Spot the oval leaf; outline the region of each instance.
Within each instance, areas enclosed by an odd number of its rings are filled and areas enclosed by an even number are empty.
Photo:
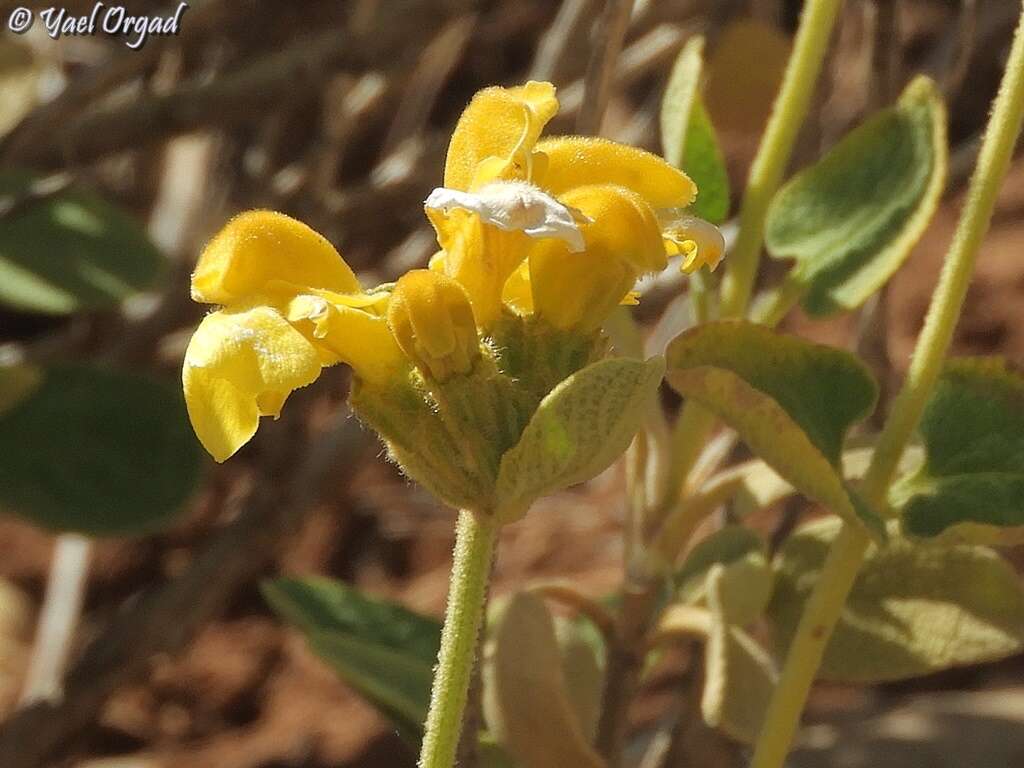
[[[505,453],[501,461],[496,490],[500,515],[507,520],[521,516],[534,500],[544,495],[590,479],[606,468],[625,451],[643,421],[664,373],[664,360],[657,356],[645,362],[621,357],[602,360],[579,371],[558,384],[540,403],[517,444]]]
[[[894,107],[881,111],[846,136],[820,162],[796,175],[775,197],[767,215],[765,241],[770,254],[777,258],[795,258],[797,263],[790,278],[806,287],[802,305],[810,315],[822,316],[857,307],[885,283],[901,265],[933,216],[945,183],[947,162],[946,115],[940,94],[932,81],[921,76],[910,84]]]
[[[667,348],[667,381],[684,397],[692,398],[713,411],[738,432],[751,449],[801,492],[852,521],[865,522],[876,536],[884,536],[884,530],[875,514],[851,497],[837,469],[846,432],[852,424],[870,414],[877,397],[877,386],[867,368],[850,353],[781,334],[747,321],[726,321],[701,325],[677,337]]]
[[[397,604],[370,597],[342,583],[326,579],[282,579],[263,582],[262,591],[267,601],[282,618],[302,630],[315,653],[332,666],[339,676],[394,721],[405,736],[415,741],[420,739],[428,708],[432,678],[440,644],[441,625],[436,620],[416,614]]]
[[[528,591],[512,595],[495,605],[489,622],[482,667],[484,712],[489,729],[506,748],[526,768],[561,768],[565,766],[584,768],[599,768],[605,764],[587,740],[571,704],[564,677],[562,660],[551,616],[541,598]]]
[[[723,156],[711,121],[698,90],[703,67],[704,38],[699,36],[690,39],[682,49],[673,67],[661,105],[660,119],[663,153],[668,162],[686,172],[694,181],[698,189],[698,196],[689,209],[696,215],[714,223],[723,222],[729,213],[729,179]]]
[[[137,375],[81,366],[59,365],[39,369],[41,378],[30,391],[0,413],[0,505],[44,527],[97,535],[114,535],[149,531],[167,522],[183,505],[198,483],[202,457],[188,420],[179,390]]]
[[[957,524],[971,523],[988,526],[1013,527],[1024,526],[1024,377],[1008,370],[1003,360],[996,358],[965,358],[951,361],[942,375],[926,408],[919,428],[926,454],[925,461],[917,474],[894,489],[894,501],[903,507],[903,524],[908,533],[919,536],[934,536]]]
[[[1024,594],[1013,568],[987,547],[963,545],[946,546],[930,543],[912,544],[904,540],[893,540],[886,548],[871,548],[826,651],[820,674],[823,679],[850,682],[873,682],[911,678],[951,667],[1001,659],[1024,649]],[[786,541],[776,561],[777,585],[769,611],[776,627],[778,652],[785,653],[840,523],[832,517],[806,525]]]
[[[733,738],[746,743],[753,743],[756,739],[770,699],[777,682],[777,673],[770,655],[745,632],[730,622],[725,593],[726,583],[725,566],[715,565],[708,576],[708,601],[711,617],[711,625],[705,652],[705,670],[706,678],[701,701],[702,714],[708,725],[718,728]]]
[[[0,302],[21,311],[61,315],[114,305],[136,292],[152,288],[157,282],[164,266],[163,258],[134,219],[95,195],[76,190],[43,191],[29,174],[17,172],[0,173],[0,206],[6,209],[0,221]]]

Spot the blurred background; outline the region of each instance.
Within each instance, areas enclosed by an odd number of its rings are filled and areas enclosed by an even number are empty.
[[[345,687],[268,608],[257,587],[272,574],[327,574],[426,613],[441,613],[447,582],[454,516],[384,462],[374,436],[346,418],[347,373],[337,367],[291,399],[282,420],[263,425],[257,438],[226,465],[216,466],[197,450],[180,401],[178,378],[185,343],[206,309],[189,301],[188,276],[204,243],[234,212],[269,207],[298,217],[328,237],[369,286],[424,264],[437,247],[420,203],[441,180],[447,138],[464,104],[481,87],[544,78],[558,85],[562,110],[548,132],[572,133],[601,0],[193,0],[182,13],[178,35],[151,37],[138,49],[109,34],[48,36],[40,13],[51,5],[21,0],[36,22],[24,33],[0,31],[0,363],[0,606],[0,728],[0,765],[264,768],[275,766],[413,766],[415,757],[374,709]],[[857,334],[858,317],[815,323],[795,313],[786,328],[835,345],[873,344],[872,360],[894,381],[902,375],[949,240],[1019,10],[1019,0],[848,0],[793,166],[807,165],[868,113],[892,101],[915,72],[939,81],[950,111],[951,171],[948,192],[932,226],[874,311],[874,335]],[[741,189],[785,62],[801,6],[799,0],[636,0],[601,133],[659,152],[657,109],[674,56],[694,33],[708,39],[705,102],[721,139],[734,191]],[[1007,766],[1024,764],[1024,660],[1018,659],[870,689],[822,686],[812,700],[806,741],[793,758],[794,766]],[[587,486],[546,500],[503,534],[495,591],[535,578],[566,577],[590,595],[610,591],[621,577],[622,474],[614,468]],[[956,351],[1024,358],[1024,160],[1008,176],[958,331]],[[83,600],[72,643],[46,657],[69,670],[64,699],[53,700],[55,676],[30,664],[47,580],[53,578],[64,601]],[[703,766],[741,766],[743,753],[705,733]],[[656,721],[673,680],[666,676],[636,707],[638,724]],[[637,315],[651,325],[681,286],[648,290]],[[130,15],[173,16],[178,3],[126,2]],[[29,391],[33,407],[6,419],[4,405]],[[99,534],[91,541],[50,531],[69,525]],[[89,14],[96,3],[65,0],[67,15]],[[9,26],[17,3],[4,3],[0,17]],[[773,531],[775,513],[753,523]],[[781,267],[765,260],[765,280]]]

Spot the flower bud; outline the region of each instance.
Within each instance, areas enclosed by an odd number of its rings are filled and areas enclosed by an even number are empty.
[[[456,374],[469,374],[480,353],[479,344],[473,312],[466,294],[460,285],[450,278],[429,270],[413,270],[401,277],[396,284],[389,303],[387,321],[392,333],[401,349],[425,376],[441,382]]]

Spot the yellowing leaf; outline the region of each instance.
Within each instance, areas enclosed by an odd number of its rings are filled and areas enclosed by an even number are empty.
[[[752,138],[759,136],[768,118],[788,60],[791,47],[789,40],[773,25],[750,18],[743,18],[731,23],[723,30],[707,62],[706,104],[721,130]]]
[[[573,710],[566,688],[561,657],[551,616],[541,598],[531,593],[523,592],[512,595],[495,605],[489,623],[483,655],[483,707],[488,727],[502,745],[526,768],[599,768],[605,764],[587,740]]]
[[[884,548],[871,547],[825,653],[820,675],[824,679],[848,682],[874,682],[910,678],[952,667],[1005,658],[1024,649],[1024,594],[1014,569],[994,552],[982,546],[911,543],[897,539]],[[781,549],[776,562],[777,585],[769,611],[775,625],[778,653],[784,654],[840,523],[832,517],[809,524],[796,532]]]
[[[705,665],[706,679],[701,702],[702,714],[708,725],[719,728],[731,737],[751,744],[757,737],[768,703],[777,681],[777,674],[770,656],[748,635],[729,621],[729,613],[725,605],[725,567],[716,564],[711,570],[708,581],[708,602],[712,619],[706,648]]]
[[[945,183],[947,160],[945,109],[935,84],[922,76],[910,84],[894,107],[881,111],[844,138],[819,162],[799,173],[779,191],[771,205],[766,222],[766,247],[775,258],[795,258],[797,263],[790,277],[805,286],[803,306],[810,314],[820,316],[857,307],[884,284],[901,265],[933,216]]]
[[[737,431],[750,448],[803,493],[850,520],[866,524],[878,537],[885,534],[878,518],[850,495],[837,469],[847,428],[871,412],[877,396],[877,387],[867,368],[851,354],[778,333],[744,320],[704,324],[677,337],[667,348],[667,382],[685,397],[692,398],[714,412]]]
[[[645,362],[628,358],[609,358],[593,364],[575,373],[556,386],[541,402],[516,445],[503,455],[498,476],[496,495],[499,514],[506,519],[514,519],[522,515],[534,500],[548,493],[588,480],[606,468],[623,453],[641,425],[664,372],[664,360],[658,356]]]

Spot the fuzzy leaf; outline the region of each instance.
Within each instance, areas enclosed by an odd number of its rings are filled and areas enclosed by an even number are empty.
[[[695,545],[687,555],[676,574],[675,579],[681,597],[689,603],[699,596],[703,596],[707,574],[715,564],[729,565],[753,553],[764,555],[767,551],[766,544],[757,532],[740,525],[729,525],[708,536]]]
[[[340,582],[320,578],[302,579],[282,578],[263,582],[262,589],[265,599],[283,619],[299,628],[306,636],[314,652],[332,666],[339,676],[394,721],[405,735],[414,741],[420,739],[428,708],[432,677],[440,644],[441,624],[433,619],[416,614],[396,604],[370,597]]]
[[[164,269],[163,258],[134,219],[98,197],[82,191],[66,190],[46,195],[33,191],[34,178],[25,173],[8,171],[0,175],[0,204],[10,206],[0,221],[0,303],[21,311],[60,315],[82,310],[112,306],[136,292],[154,287]]]
[[[903,503],[903,522],[906,532],[919,536],[934,536],[953,526],[966,523],[1009,528],[1024,526],[1024,377],[1007,370],[1003,360],[996,358],[966,358],[951,361],[940,379],[919,424],[927,458],[918,473],[894,489],[895,501]]]
[[[590,479],[606,468],[623,453],[642,423],[664,373],[664,360],[656,356],[645,362],[621,357],[602,360],[577,372],[555,387],[541,402],[516,445],[505,453],[501,461],[496,492],[499,514],[507,520],[522,516],[533,501],[544,495]]]
[[[592,742],[596,735],[600,714],[604,680],[602,659],[595,641],[600,642],[602,637],[594,631],[593,625],[584,620],[571,620],[555,616],[555,630],[561,657],[567,697],[587,742]]]
[[[945,108],[934,82],[920,76],[909,85],[895,106],[881,111],[846,136],[820,162],[796,175],[774,198],[766,221],[766,245],[771,255],[779,259],[794,258],[797,262],[791,277],[807,287],[801,304],[810,315],[821,316],[855,308],[880,288],[899,268],[933,216],[945,183],[947,159]]]
[[[483,656],[483,708],[489,729],[510,754],[517,758],[524,768],[559,768],[566,766],[585,768],[599,768],[605,764],[587,740],[570,701],[563,672],[563,664],[551,616],[541,598],[529,592],[520,592],[494,605],[488,624],[488,631]]]
[[[731,622],[725,600],[725,566],[717,565],[710,571],[708,582],[708,600],[711,616],[711,628],[707,640],[705,661],[706,679],[701,702],[702,714],[708,725],[719,728],[731,737],[746,743],[752,743],[757,737],[768,703],[777,681],[777,674],[771,656],[747,634]]]
[[[723,222],[729,213],[729,180],[724,160],[711,120],[703,103],[699,88],[703,67],[704,38],[699,36],[690,39],[677,57],[662,101],[660,119],[663,153],[668,162],[686,172],[698,187],[698,196],[689,209],[695,215],[715,223]]]
[[[202,461],[199,446],[189,427],[181,391],[143,376],[83,366],[63,365],[0,370],[0,413],[0,506],[46,528],[103,536],[147,532],[159,528],[180,511],[200,480]]]
[[[981,546],[909,542],[897,539],[884,548],[871,547],[826,651],[820,674],[823,679],[863,683],[911,678],[952,667],[1000,659],[1024,650],[1024,594],[1013,568],[993,551]],[[786,650],[840,523],[832,517],[810,523],[796,532],[783,547],[776,561],[777,585],[768,613],[774,621],[779,654]]]
[[[880,538],[885,531],[876,515],[852,499],[838,470],[844,437],[850,426],[871,412],[877,397],[877,386],[867,368],[850,353],[780,334],[744,320],[708,323],[679,335],[667,348],[667,380],[682,396],[694,399],[717,414],[740,434],[751,449],[801,492],[852,521],[863,522]]]

